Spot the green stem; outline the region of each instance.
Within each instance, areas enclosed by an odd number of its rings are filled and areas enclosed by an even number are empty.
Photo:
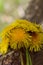
[[[24,65],[22,54],[22,52],[20,52],[20,55],[21,65]]]
[[[32,63],[30,55],[28,51],[28,49],[26,49],[26,65],[32,65]]]

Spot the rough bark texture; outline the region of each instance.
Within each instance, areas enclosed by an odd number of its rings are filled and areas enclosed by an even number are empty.
[[[25,12],[25,17],[24,18],[31,21],[32,22],[41,23],[43,20],[43,0],[30,0],[32,1],[28,4],[30,4],[27,8]]]
[[[13,50],[9,52],[5,55],[1,56],[0,57],[0,65],[20,65],[21,64],[20,61],[20,55],[18,50]]]
[[[24,62],[24,65],[26,65],[26,60],[25,49],[21,49],[19,52],[19,50],[13,50],[6,54],[7,55],[0,56],[0,65],[21,65],[20,56],[20,52],[21,50]],[[38,52],[30,52],[30,54],[32,61],[32,65],[43,65],[43,50],[42,50]]]

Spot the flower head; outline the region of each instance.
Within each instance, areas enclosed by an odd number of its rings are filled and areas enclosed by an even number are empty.
[[[8,41],[8,39],[4,38],[3,39],[1,44],[0,42],[0,53],[5,54],[8,50],[8,44],[9,46]]]
[[[43,31],[41,30],[40,26],[37,25],[32,23],[25,20],[16,20],[16,21],[7,27],[4,31],[1,36],[2,36],[3,43],[2,41],[2,44],[6,45],[4,47],[6,48],[4,48],[7,53],[7,51],[9,44],[11,48],[16,49],[20,49],[22,47],[28,48],[32,51],[34,48],[34,51],[38,51],[42,46],[41,47],[42,43],[43,45],[42,40],[43,39],[42,36],[43,38],[42,33],[39,33]],[[3,45],[0,47],[3,49]],[[3,40],[4,38],[6,40]],[[8,40],[7,41],[7,42],[4,41]],[[3,52],[3,50],[1,51]]]
[[[36,51],[40,51],[41,47],[42,49],[43,41],[43,33],[40,32],[36,33],[38,32],[31,32],[31,34],[30,34],[32,38],[31,37],[30,49],[28,50],[33,51],[33,49],[36,53]]]

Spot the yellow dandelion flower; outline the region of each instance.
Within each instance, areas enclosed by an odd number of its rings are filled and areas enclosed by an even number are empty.
[[[0,43],[0,53],[5,54],[7,52],[8,48],[8,39],[5,39],[5,37],[2,41],[2,43]]]
[[[33,32],[35,31],[31,32],[30,31],[30,35],[32,38],[31,37],[30,49],[28,50],[33,51],[33,49],[36,53],[36,51],[40,51],[40,50],[43,46],[42,47],[43,43],[43,32],[42,31],[38,32]],[[40,30],[40,29],[39,28],[39,30]]]
[[[28,22],[27,20],[17,20],[10,25],[3,31],[2,34],[0,35],[2,37],[2,39],[5,39],[5,40],[3,40],[2,44],[4,44],[1,46],[2,49],[2,52],[3,52],[3,50],[4,50],[5,52],[7,52],[8,47],[10,45],[11,48],[13,48],[13,49],[20,49],[21,47],[30,48],[31,52],[33,49],[36,51],[40,49],[42,43],[42,34],[38,32],[41,32],[41,28],[40,27],[38,28],[38,26],[36,24],[33,24],[34,23]],[[8,40],[5,42],[6,39]],[[6,45],[3,47],[3,45]],[[4,48],[4,49],[3,49]]]

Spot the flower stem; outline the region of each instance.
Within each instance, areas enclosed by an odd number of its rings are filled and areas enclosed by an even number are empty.
[[[20,55],[21,65],[24,65],[22,54],[22,52],[20,52]]]
[[[28,49],[26,49],[26,65],[32,65],[32,63],[30,55],[28,51]]]

